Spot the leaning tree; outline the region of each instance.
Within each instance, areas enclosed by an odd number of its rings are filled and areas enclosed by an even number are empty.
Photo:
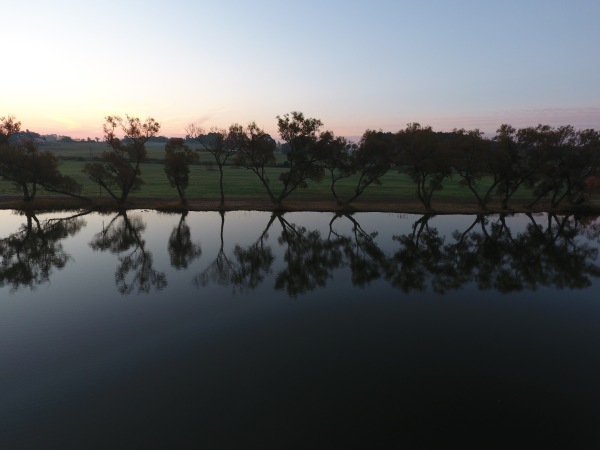
[[[23,194],[23,201],[28,202],[33,201],[40,187],[48,191],[63,194],[80,198],[81,185],[72,178],[61,173],[59,169],[60,162],[56,155],[49,151],[40,151],[36,144],[30,139],[21,139],[11,142],[11,136],[18,134],[20,130],[20,122],[15,121],[14,117],[10,116],[6,118],[0,118],[0,176],[5,180],[12,182]]]
[[[141,177],[141,164],[146,160],[147,154],[145,145],[150,138],[156,135],[161,125],[152,118],[148,118],[144,123],[139,118],[126,115],[125,119],[118,116],[107,116],[103,125],[104,137],[110,149],[102,153],[100,162],[87,163],[82,170],[90,179],[106,190],[109,195],[121,206],[125,203],[130,193],[139,189],[143,181]],[[116,137],[119,130],[124,134],[123,138]]]
[[[321,164],[330,175],[330,189],[338,204],[348,204],[357,199],[371,185],[380,185],[382,177],[392,168],[397,149],[396,140],[394,134],[387,132],[372,130],[366,130],[358,144],[352,143],[342,137],[335,137],[331,131],[322,132],[317,143],[318,155]],[[352,176],[354,187],[351,194],[346,198],[342,198],[336,187],[336,183],[341,180]]]
[[[254,173],[259,179],[264,187],[272,202],[276,204],[276,198],[271,186],[267,168],[276,162],[275,152],[276,146],[275,140],[255,123],[252,121],[244,131],[242,144],[234,159],[235,164]]]
[[[338,181],[351,177],[354,173],[354,169],[351,163],[351,153],[356,150],[356,145],[349,142],[346,138],[339,136],[335,136],[333,132],[329,130],[321,133],[317,142],[317,149],[322,167],[328,172],[330,181],[330,190],[334,198],[339,205],[345,203],[336,187]]]
[[[424,127],[417,123],[410,123],[404,130],[400,130],[396,135],[399,149],[397,162],[398,170],[410,176],[417,186],[417,196],[428,211],[432,210],[431,200],[434,192],[443,189],[443,181],[451,175],[451,168],[447,156],[440,146],[438,137],[430,126]]]
[[[357,147],[350,155],[350,166],[353,172],[357,175],[357,179],[353,195],[346,201],[349,203],[357,198],[371,185],[381,185],[381,179],[392,167],[397,154],[397,145],[394,134],[387,132],[371,130],[366,130],[361,139]]]
[[[243,133],[240,146],[235,159],[236,164],[255,173],[259,178],[273,204],[278,205],[293,192],[299,188],[307,188],[309,180],[321,181],[325,170],[320,163],[319,154],[317,143],[318,138],[317,134],[322,124],[320,120],[312,118],[305,118],[301,112],[293,112],[282,116],[277,116],[279,135],[286,144],[287,151],[285,164],[287,170],[279,174],[280,187],[277,191],[271,184],[271,181],[267,173],[267,168],[276,162],[275,152],[276,144],[274,140],[254,123],[250,124]]]
[[[448,153],[452,166],[456,173],[460,177],[459,186],[468,188],[476,199],[478,204],[482,209],[486,209],[491,199],[493,194],[501,180],[498,170],[501,152],[491,146],[492,142],[484,137],[480,129],[468,130],[462,128],[453,130],[444,140],[443,145]]]
[[[286,157],[287,161],[287,171],[281,173],[279,179],[283,185],[278,195],[272,199],[274,203],[279,204],[298,188],[307,188],[309,180],[320,181],[325,173],[319,159],[317,146],[318,132],[323,123],[318,119],[304,117],[303,113],[295,111],[282,117],[277,116],[279,135],[287,145],[288,151]]]

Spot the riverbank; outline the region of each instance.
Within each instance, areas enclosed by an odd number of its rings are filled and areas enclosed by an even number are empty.
[[[512,202],[507,209],[503,209],[500,203],[492,203],[484,210],[475,202],[469,202],[462,199],[445,199],[438,202],[434,201],[432,210],[428,212],[418,200],[411,201],[404,199],[396,202],[387,200],[361,200],[344,207],[329,199],[302,198],[302,197],[288,199],[279,206],[272,204],[268,199],[256,198],[236,198],[226,199],[225,205],[221,206],[218,198],[191,198],[185,207],[175,198],[143,197],[131,197],[122,208],[118,208],[115,202],[108,198],[92,198],[87,201],[73,198],[42,196],[28,203],[17,197],[4,196],[0,198],[0,209],[43,211],[85,209],[101,211],[107,211],[143,209],[151,209],[168,212],[195,211],[233,211],[240,210],[273,211],[364,212],[382,212],[423,214],[427,213],[440,214],[516,213],[543,212],[590,214],[600,214],[600,198],[595,198],[589,203],[577,206],[565,204],[553,209],[548,202],[541,202],[530,208],[525,202]]]

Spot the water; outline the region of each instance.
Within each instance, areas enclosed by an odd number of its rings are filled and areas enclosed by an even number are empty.
[[[547,215],[425,217],[399,214],[362,214],[290,213],[280,216],[257,212],[167,214],[132,210],[125,215],[60,213],[25,216],[5,211],[0,212],[0,440],[3,448],[329,448],[352,444],[365,447],[445,448],[450,442],[481,448],[593,448],[599,445],[600,381],[599,220]]]

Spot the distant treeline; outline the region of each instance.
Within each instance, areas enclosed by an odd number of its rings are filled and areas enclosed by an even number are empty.
[[[485,209],[494,198],[507,208],[511,199],[520,188],[528,188],[533,195],[530,207],[543,200],[555,208],[564,203],[580,205],[588,201],[591,192],[598,188],[600,171],[600,132],[593,129],[577,130],[569,125],[554,127],[547,125],[517,129],[507,124],[500,125],[494,137],[488,139],[478,130],[455,129],[450,132],[436,132],[431,127],[413,123],[396,132],[366,129],[359,142],[352,142],[329,131],[322,131],[323,122],[314,118],[307,118],[298,111],[277,117],[278,132],[282,142],[278,143],[254,122],[245,127],[236,123],[225,129],[213,128],[207,131],[193,124],[186,129],[186,138],[168,138],[158,135],[161,125],[152,118],[143,121],[136,117],[109,116],[105,118],[103,141],[108,145],[99,160],[85,164],[82,171],[122,207],[130,193],[139,189],[143,181],[140,165],[147,160],[146,144],[152,141],[165,143],[164,167],[166,178],[185,206],[190,166],[198,161],[198,150],[190,147],[190,143],[211,154],[219,170],[221,204],[225,203],[224,166],[232,163],[257,175],[272,203],[278,206],[296,190],[306,188],[309,182],[328,182],[332,197],[341,205],[347,205],[359,198],[369,186],[381,184],[382,177],[392,170],[405,174],[413,180],[417,196],[427,210],[431,210],[433,193],[442,189],[447,178],[458,177],[460,185],[469,190],[481,208]],[[23,201],[33,201],[39,186],[45,190],[79,197],[81,185],[59,172],[59,160],[53,153],[38,149],[35,133],[21,130],[21,123],[11,116],[0,118],[0,176],[23,192]],[[274,166],[276,151],[284,153],[286,159],[276,184],[269,178],[266,168]],[[351,181],[354,185],[351,195],[342,196],[338,187],[340,180]]]

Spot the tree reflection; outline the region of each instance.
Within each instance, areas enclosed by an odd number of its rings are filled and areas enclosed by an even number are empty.
[[[197,286],[205,286],[211,283],[234,287],[234,291],[247,288],[253,289],[260,285],[271,271],[275,257],[268,243],[268,232],[276,221],[282,228],[277,241],[282,248],[283,266],[275,276],[275,289],[284,291],[291,297],[325,286],[337,268],[351,270],[353,285],[363,287],[376,280],[384,278],[393,286],[406,292],[431,290],[441,294],[473,285],[482,290],[495,290],[506,293],[545,286],[559,288],[582,288],[588,286],[593,278],[600,277],[600,268],[597,263],[598,246],[585,238],[600,241],[600,227],[595,221],[583,220],[572,216],[542,215],[525,215],[529,222],[525,227],[510,229],[508,215],[477,215],[464,230],[456,230],[449,235],[442,235],[432,223],[433,215],[424,215],[414,222],[409,233],[392,236],[398,247],[390,254],[378,245],[376,232],[367,233],[352,214],[334,214],[329,223],[329,233],[325,237],[317,230],[311,230],[288,221],[283,213],[274,213],[256,242],[245,248],[237,245],[231,254],[225,253],[223,233],[225,213],[221,214],[221,245],[215,260],[201,273],[193,279]],[[351,222],[350,232],[340,232],[338,225],[342,220]]]
[[[478,215],[467,229],[461,232],[457,229],[452,235],[452,241],[446,244],[435,228],[429,227],[426,215],[415,223],[412,234],[394,237],[403,245],[392,257],[388,276],[393,285],[400,287],[406,291],[413,289],[424,290],[428,280],[434,291],[441,293],[462,287],[473,282],[482,290],[492,289],[505,293],[526,289],[534,290],[541,286],[560,288],[582,288],[591,285],[591,278],[600,276],[600,267],[595,263],[599,249],[578,238],[585,230],[579,220],[571,216],[560,217],[548,212],[541,221],[530,214],[525,216],[530,220],[523,232],[515,232],[508,226],[506,213],[499,216]]]
[[[594,241],[598,244],[600,244],[600,220],[598,220],[598,216],[585,216],[577,218],[583,230],[583,233],[586,238],[591,241]]]
[[[139,293],[147,293],[152,289],[161,290],[168,284],[164,273],[156,271],[153,267],[153,258],[151,253],[145,249],[145,241],[140,237],[146,227],[140,216],[130,217],[123,211],[116,214],[105,228],[96,235],[89,245],[94,251],[107,251],[118,255],[119,264],[115,273],[115,281],[118,291],[123,294],[129,294],[135,291]]]
[[[255,243],[245,248],[236,245],[234,251],[234,256],[237,262],[237,271],[234,272],[234,276],[232,280],[234,285],[254,289],[264,281],[266,275],[271,272],[271,267],[275,258],[270,247],[264,243],[268,236],[267,233],[274,219],[273,216],[264,231]]]
[[[170,257],[171,266],[177,269],[186,269],[188,265],[200,256],[202,252],[200,245],[192,242],[191,237],[190,229],[185,220],[187,215],[187,211],[182,213],[179,223],[172,231],[168,242],[168,249]]]
[[[386,254],[380,249],[375,240],[378,232],[367,233],[352,215],[339,213],[334,215],[329,224],[330,232],[330,236],[335,235],[345,257],[345,264],[351,269],[353,285],[363,287],[373,281],[380,278],[384,273],[386,262]],[[350,221],[352,225],[352,236],[345,236],[338,233],[333,226],[336,221],[342,217]]]
[[[282,228],[278,241],[279,245],[285,246],[284,253],[285,267],[275,276],[275,289],[286,291],[288,295],[293,296],[324,286],[335,268],[344,267],[347,261],[352,268],[354,281],[363,285],[380,276],[384,254],[377,246],[373,239],[376,234],[368,235],[353,217],[345,215],[353,224],[353,238],[341,235],[334,229],[333,224],[340,216],[335,216],[330,223],[330,234],[325,238],[316,230],[311,231],[291,223],[280,213],[273,213],[263,231],[254,243],[246,247],[236,246],[230,255],[225,253],[223,232],[225,213],[221,213],[221,245],[216,257],[205,269],[193,279],[196,286],[205,286],[212,283],[228,286],[233,286],[234,290],[253,289],[260,285],[270,272],[275,257],[271,248],[266,242],[273,223],[278,222]]]
[[[292,297],[306,291],[325,286],[326,282],[331,276],[331,272],[343,264],[343,254],[340,248],[340,243],[338,239],[322,238],[317,230],[309,231],[304,227],[300,227],[290,223],[280,214],[275,214],[283,230],[278,240],[279,244],[287,246],[284,253],[284,259],[287,265],[277,276],[275,282],[275,289],[284,290]]]
[[[256,242],[246,248],[236,245],[232,255],[228,257],[224,250],[224,235],[225,213],[221,210],[220,247],[216,257],[205,270],[194,277],[194,282],[197,287],[206,286],[212,282],[224,286],[232,286],[234,290],[254,289],[260,285],[270,271],[274,258],[271,248],[264,243],[268,236],[268,231],[275,219],[275,215],[271,217],[266,227]]]
[[[234,292],[258,288],[274,270],[275,253],[268,239],[274,223],[279,225],[277,241],[282,259],[274,278],[274,288],[294,297],[326,285],[338,269],[350,270],[353,286],[364,287],[381,278],[405,292],[432,290],[437,293],[444,293],[471,285],[481,290],[494,290],[503,293],[537,289],[541,287],[577,289],[588,287],[600,274],[598,256],[600,244],[600,224],[596,218],[557,215],[553,213],[518,215],[527,222],[513,228],[511,215],[476,215],[469,226],[445,236],[432,224],[433,215],[425,215],[416,219],[408,233],[393,236],[395,248],[389,252],[380,245],[377,232],[367,233],[352,214],[334,214],[329,221],[329,232],[324,234],[290,222],[283,213],[273,213],[255,241],[247,246],[236,245],[226,253],[224,238],[225,212],[221,212],[220,243],[216,258],[192,280],[198,288],[212,283],[232,287]],[[0,241],[0,287],[11,286],[13,291],[26,286],[32,288],[49,280],[53,270],[64,268],[71,258],[63,249],[62,240],[77,233],[85,225],[84,212],[69,217],[41,220],[32,213],[24,213],[24,221],[18,231]],[[114,281],[121,294],[142,293],[163,289],[167,284],[166,275],[153,267],[153,255],[147,250],[143,234],[147,226],[139,215],[130,217],[121,211],[88,243],[94,251],[108,251],[119,258]],[[168,250],[172,267],[178,270],[188,268],[202,253],[199,243],[193,243],[185,212],[169,235]]]
[[[517,236],[515,241],[517,250],[514,259],[515,268],[522,274],[522,285],[533,290],[539,286],[550,286],[558,288],[582,288],[591,285],[591,277],[600,277],[600,267],[593,262],[597,260],[598,249],[585,242],[578,242],[581,225],[578,219],[572,216],[559,217],[554,214],[548,213],[544,224],[535,220],[534,215],[528,214],[530,221],[527,227],[527,232]]]
[[[402,245],[388,260],[386,271],[386,277],[391,284],[407,292],[415,290],[422,291],[426,289],[428,279],[443,276],[449,278],[450,274],[444,273],[447,268],[443,250],[444,238],[439,233],[437,229],[430,226],[429,222],[434,215],[424,215],[412,225],[412,233],[392,237]],[[432,284],[437,292],[443,291],[442,286],[435,279]]]
[[[70,236],[77,234],[85,224],[83,217],[86,213],[79,213],[70,217],[51,219],[40,221],[34,213],[25,212],[26,223],[22,224],[18,231],[0,241],[0,287],[10,285],[13,292],[23,287],[34,289],[37,285],[48,282],[53,269],[62,269],[72,257],[64,251],[60,241]]]
[[[462,233],[457,230],[453,234],[454,241],[446,246],[445,251],[449,265],[460,280],[454,287],[459,288],[463,284],[474,280],[477,284],[478,288],[483,290],[496,289],[503,293],[522,289],[521,276],[512,263],[513,255],[519,251],[511,231],[506,222],[506,215],[502,214],[496,219],[492,216],[478,215],[470,226]]]

